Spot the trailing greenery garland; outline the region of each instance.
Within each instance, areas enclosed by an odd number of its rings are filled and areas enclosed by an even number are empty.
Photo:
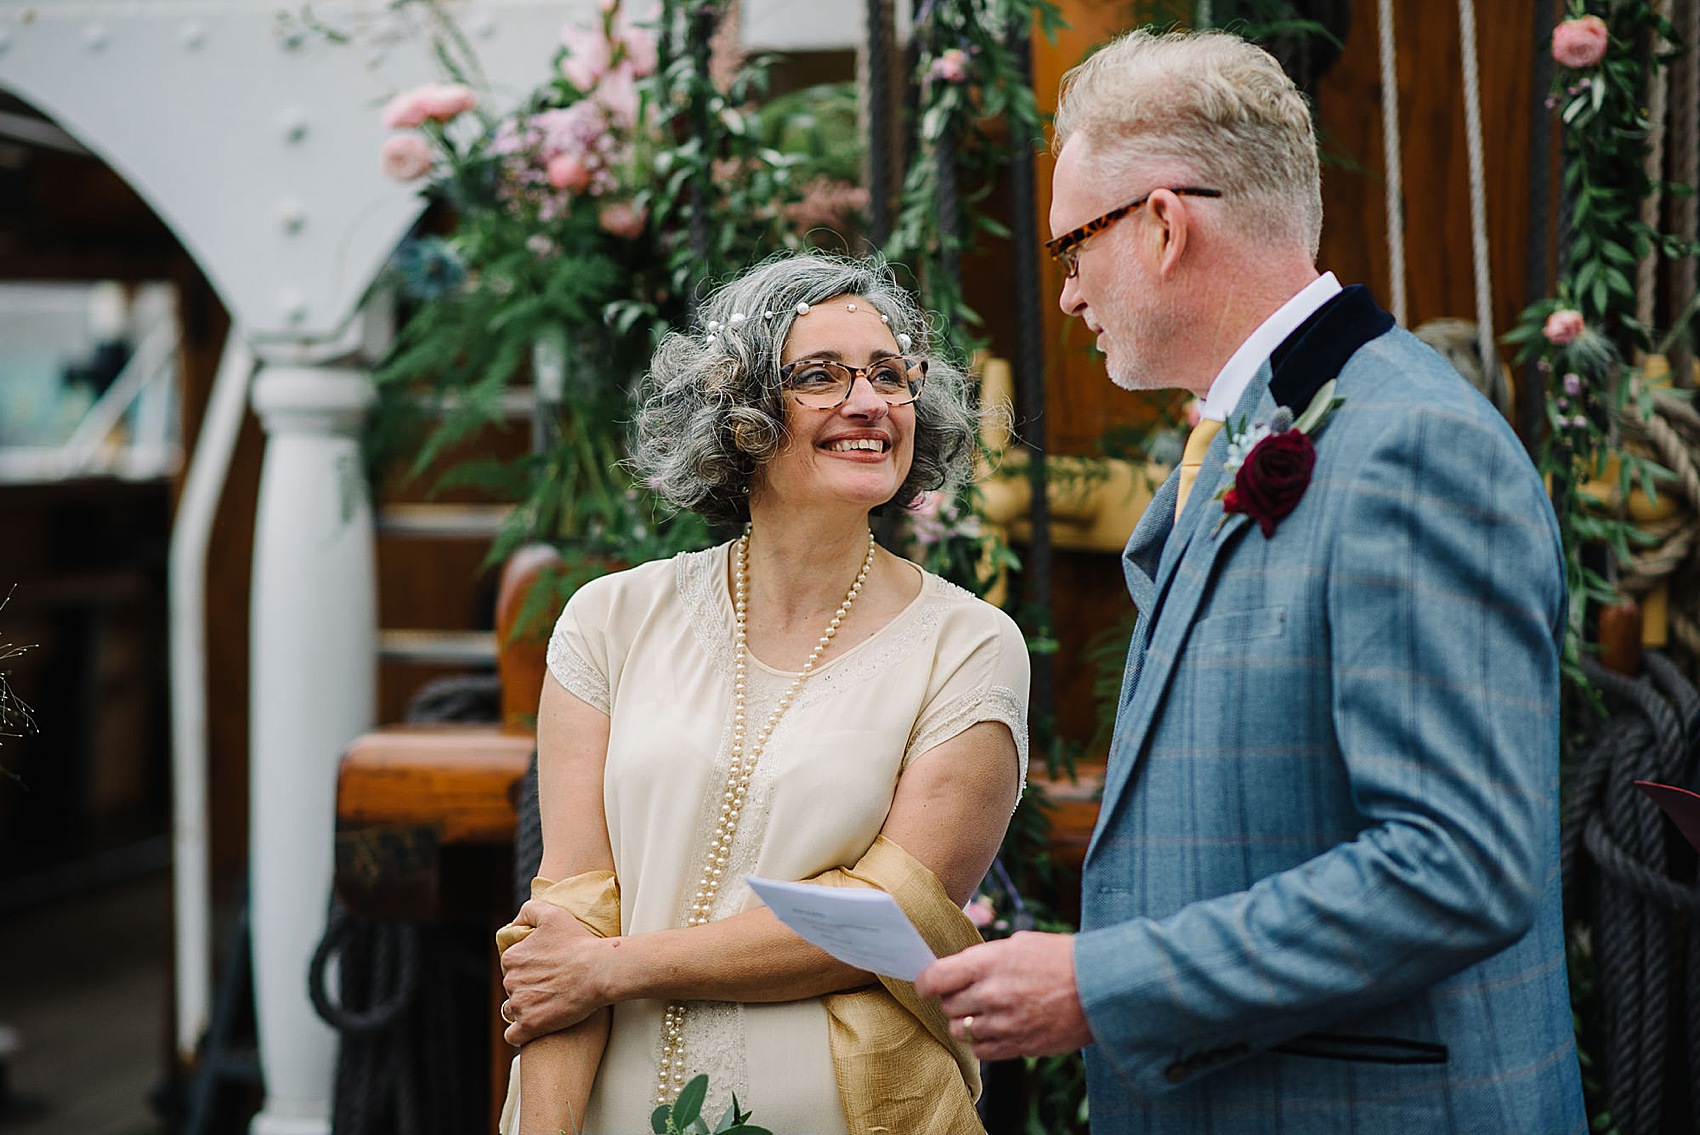
[[[1621,598],[1599,561],[1598,548],[1620,563],[1650,540],[1629,520],[1624,506],[1633,487],[1656,499],[1659,484],[1672,476],[1655,462],[1621,445],[1625,415],[1651,416],[1651,396],[1636,360],[1649,349],[1662,353],[1688,334],[1694,311],[1678,313],[1675,327],[1661,339],[1637,318],[1633,272],[1646,257],[1691,257],[1696,248],[1643,222],[1640,204],[1659,190],[1672,195],[1692,193],[1692,187],[1655,183],[1647,172],[1652,124],[1645,103],[1647,86],[1668,58],[1654,54],[1655,41],[1675,42],[1675,31],[1652,4],[1637,0],[1572,0],[1554,33],[1551,52],[1559,66],[1548,104],[1563,125],[1561,188],[1570,213],[1561,219],[1560,271],[1554,295],[1527,308],[1506,341],[1519,347],[1518,362],[1533,362],[1546,383],[1544,425],[1536,462],[1549,485],[1563,543],[1570,606],[1562,665],[1567,694],[1563,702],[1565,764],[1598,724],[1603,707],[1580,665],[1582,652],[1598,648],[1588,641],[1590,611]],[[1578,1050],[1591,1130],[1609,1135],[1617,1130],[1592,1052],[1602,1045],[1602,1016],[1588,927],[1571,911],[1567,953]]]
[[[1545,433],[1538,448],[1538,467],[1548,480],[1563,539],[1571,607],[1564,657],[1565,677],[1573,688],[1592,694],[1580,667],[1589,608],[1619,599],[1608,575],[1590,562],[1585,549],[1602,545],[1621,561],[1646,539],[1623,514],[1607,510],[1585,487],[1604,478],[1615,460],[1618,500],[1637,485],[1651,497],[1669,473],[1652,461],[1617,444],[1625,412],[1649,413],[1651,396],[1631,360],[1655,346],[1652,329],[1638,322],[1633,272],[1646,256],[1688,256],[1694,251],[1677,238],[1660,233],[1640,219],[1640,203],[1658,189],[1689,193],[1686,187],[1655,185],[1646,172],[1650,127],[1643,89],[1663,60],[1651,55],[1653,37],[1674,38],[1674,31],[1649,3],[1571,0],[1569,18],[1554,33],[1554,56],[1561,65],[1549,103],[1564,125],[1561,184],[1569,209],[1556,294],[1527,308],[1506,341],[1519,347],[1518,362],[1534,361],[1545,380]]]

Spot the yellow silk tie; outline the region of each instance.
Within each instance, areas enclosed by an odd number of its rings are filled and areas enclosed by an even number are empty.
[[[1179,518],[1202,465],[1205,454],[1212,440],[1223,426],[1223,422],[1209,419],[1200,419],[1189,435],[1183,450],[1174,517]]]

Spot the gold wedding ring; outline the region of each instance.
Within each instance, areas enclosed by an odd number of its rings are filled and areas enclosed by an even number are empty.
[[[971,1045],[977,1043],[973,1033],[973,1028],[974,1016],[970,1014],[963,1017],[962,1020],[965,1038]]]
[[[509,1000],[504,1000],[499,1008],[499,1014],[504,1021],[510,1025],[518,1024],[516,1019],[509,1015]]]

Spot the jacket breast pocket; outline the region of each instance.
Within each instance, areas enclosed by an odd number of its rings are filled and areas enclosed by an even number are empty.
[[[1188,644],[1194,647],[1249,642],[1261,639],[1278,638],[1285,634],[1289,620],[1289,612],[1286,606],[1272,606],[1263,608],[1215,614],[1198,621],[1191,630]]]

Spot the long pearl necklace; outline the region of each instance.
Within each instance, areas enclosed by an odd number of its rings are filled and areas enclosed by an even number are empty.
[[[777,724],[836,635],[863,587],[874,563],[877,542],[870,530],[865,558],[844,599],[804,663],[754,739],[746,746],[748,549],[749,526],[734,544],[734,587],[735,647],[730,770],[715,831],[694,896],[687,926],[697,926],[709,922],[728,860],[738,821],[759,759]],[[661,1025],[662,1046],[658,1068],[656,1105],[671,1103],[685,1084],[684,1034],[685,1002],[670,1002]]]

